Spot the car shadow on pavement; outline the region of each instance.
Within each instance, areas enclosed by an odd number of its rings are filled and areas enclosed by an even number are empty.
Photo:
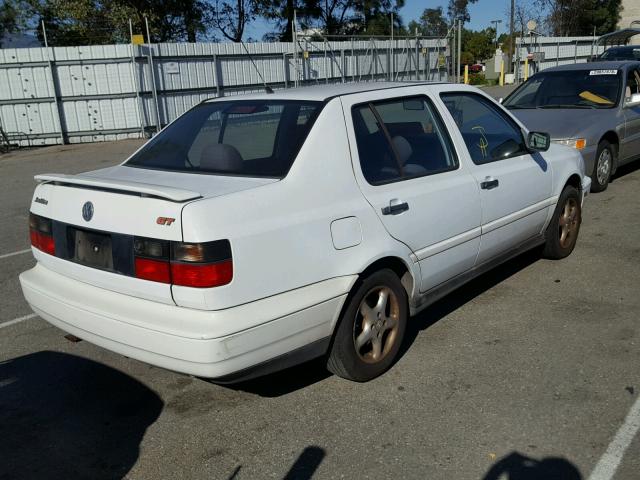
[[[617,178],[623,177],[632,173],[640,169],[640,160],[636,160],[626,164],[617,168],[615,175],[612,177],[611,182],[613,183]]]
[[[157,394],[133,378],[108,366],[83,358],[63,353],[43,351],[0,363],[0,429],[2,433],[0,444],[0,478],[59,479],[83,478],[100,479],[122,479],[138,459],[140,443],[148,427],[156,421],[165,405]]]
[[[549,457],[538,460],[523,455],[517,452],[512,452],[495,463],[484,476],[482,480],[582,480],[582,477],[577,467],[567,460],[559,457]]]
[[[272,373],[249,380],[236,383],[226,384],[219,384],[223,387],[255,394],[264,397],[277,397],[288,394],[321,381],[332,375],[326,368],[326,357],[319,358]]]
[[[403,344],[396,361],[400,359],[409,349],[420,332],[429,328],[440,320],[478,296],[541,259],[541,248],[539,247],[522,254],[498,266],[474,279],[445,296],[409,320]]]

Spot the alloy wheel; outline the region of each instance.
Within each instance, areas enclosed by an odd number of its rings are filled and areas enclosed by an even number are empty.
[[[384,359],[395,344],[398,339],[399,317],[400,313],[399,300],[394,292],[386,286],[379,286],[371,289],[362,299],[357,312],[354,324],[353,338],[355,349],[360,359],[367,363],[377,363]]]
[[[601,152],[598,158],[596,170],[596,174],[597,180],[600,185],[604,185],[607,181],[612,164],[612,157],[611,152],[608,148],[604,148]]]
[[[568,198],[564,206],[561,214],[559,218],[559,243],[562,248],[567,248],[575,241],[580,222],[580,212],[577,200],[574,198]]]

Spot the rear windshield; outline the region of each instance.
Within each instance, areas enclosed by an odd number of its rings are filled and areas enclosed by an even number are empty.
[[[162,131],[126,162],[126,166],[173,171],[258,177],[284,177],[290,168],[321,107],[321,102],[283,101],[221,101],[201,104],[184,114]]]
[[[621,74],[617,69],[595,68],[594,69],[572,70],[539,73],[530,79],[505,100],[504,106],[510,109],[556,108],[611,108],[618,104],[621,81]]]

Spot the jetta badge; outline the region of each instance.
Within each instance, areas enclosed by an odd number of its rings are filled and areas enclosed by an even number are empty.
[[[82,216],[84,220],[88,222],[92,219],[94,211],[94,207],[91,201],[86,201],[82,208]]]

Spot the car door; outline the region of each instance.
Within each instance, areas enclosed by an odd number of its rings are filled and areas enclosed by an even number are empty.
[[[640,156],[640,104],[631,104],[629,105],[623,105],[623,112],[625,120],[624,137],[621,142],[620,159],[622,163],[626,160]],[[624,102],[628,101],[633,94],[640,94],[640,71],[636,68],[630,68],[627,73],[624,97]]]
[[[361,190],[390,235],[410,247],[421,271],[420,290],[424,292],[473,267],[479,247],[481,213],[478,188],[474,179],[466,169],[462,168],[445,127],[431,100],[423,95],[388,99],[388,91],[369,92],[370,101],[362,101],[366,96],[361,94],[342,97],[352,148],[354,171]]]
[[[556,201],[551,198],[552,176],[549,166],[540,153],[531,153],[527,150],[522,131],[516,122],[501,108],[491,100],[477,92],[442,92],[441,98],[466,146],[472,164],[471,172],[480,188],[482,211],[482,238],[477,264],[481,264],[541,234],[550,208]]]

